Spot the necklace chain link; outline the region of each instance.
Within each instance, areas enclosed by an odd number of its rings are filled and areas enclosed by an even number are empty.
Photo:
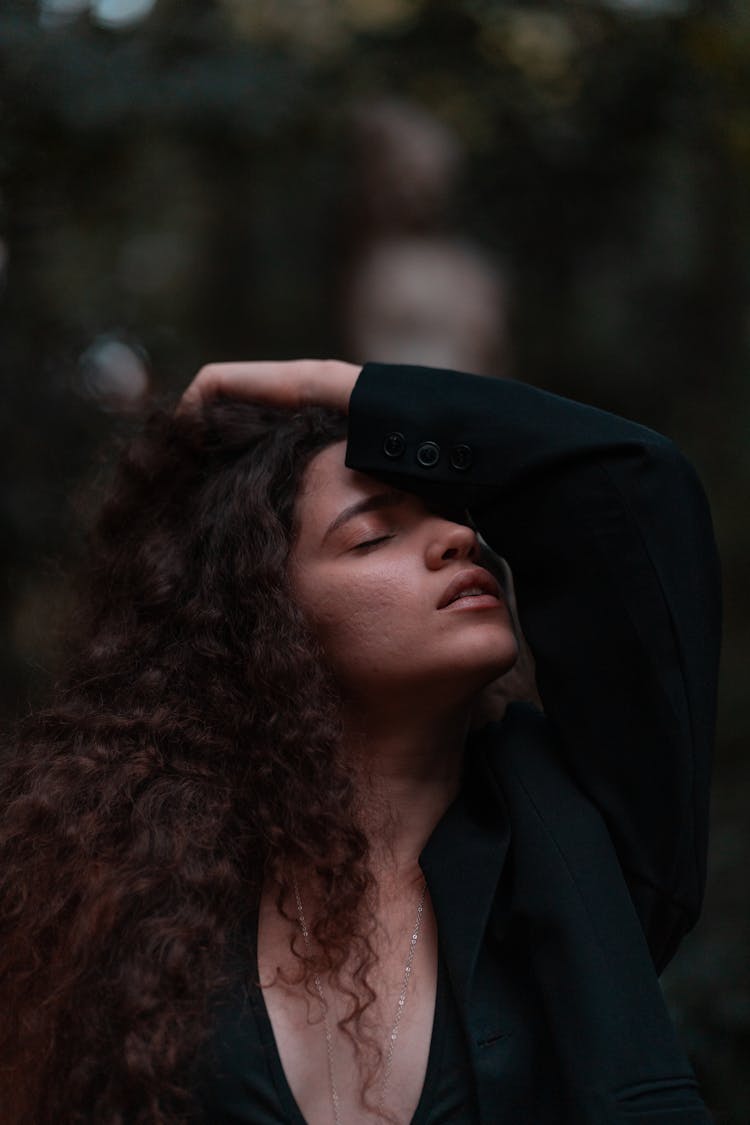
[[[400,993],[397,1002],[394,1021],[387,1042],[387,1053],[377,1106],[377,1113],[379,1120],[383,1115],[385,1094],[391,1071],[395,1046],[398,1036],[400,1020],[405,1006],[415,951],[420,931],[427,886],[425,880],[423,885],[409,946]],[[333,1037],[328,1015],[328,1007],[319,974],[314,973],[314,984],[323,1009],[329,1080],[334,1125],[341,1125],[340,1108],[340,1101],[335,1079]],[[310,956],[310,939],[296,878],[292,878],[299,923],[305,945],[306,953]]]

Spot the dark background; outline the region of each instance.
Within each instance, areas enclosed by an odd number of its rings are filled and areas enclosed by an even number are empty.
[[[668,1000],[718,1123],[746,1125],[750,1120],[749,711],[744,688],[748,631],[750,412],[748,272],[750,149],[750,6],[669,0],[507,4],[477,0],[0,0],[0,458],[4,469],[0,491],[0,712],[7,720],[44,700],[55,666],[66,602],[65,572],[77,556],[117,439],[129,433],[146,392],[175,397],[202,363],[212,359],[323,357],[423,361],[513,377],[625,414],[672,436],[694,460],[709,492],[725,569],[725,635],[709,887],[704,916],[664,979]]]

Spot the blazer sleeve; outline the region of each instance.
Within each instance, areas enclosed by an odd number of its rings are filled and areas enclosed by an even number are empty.
[[[705,884],[710,764],[715,723],[720,623],[720,569],[707,499],[694,469],[671,440],[634,422],[518,382],[424,367],[369,363],[362,370],[351,396],[346,465],[401,487],[463,503],[490,546],[508,560],[514,575],[520,619],[534,656],[540,694],[568,770],[604,816],[657,961],[664,961],[699,914]]]

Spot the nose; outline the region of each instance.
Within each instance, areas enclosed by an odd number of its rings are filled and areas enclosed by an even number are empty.
[[[430,569],[439,569],[448,561],[455,559],[467,559],[476,563],[480,556],[481,550],[477,534],[471,527],[445,519],[437,519],[432,528],[426,551],[426,561]]]

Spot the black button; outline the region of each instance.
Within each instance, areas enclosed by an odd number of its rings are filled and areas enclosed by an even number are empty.
[[[383,446],[386,456],[393,458],[401,457],[405,449],[405,440],[403,434],[396,432],[391,432],[385,439]]]
[[[433,467],[439,459],[440,455],[440,447],[434,442],[428,441],[421,444],[417,450],[417,460],[420,465],[427,468]]]
[[[450,464],[455,470],[464,471],[470,468],[473,460],[473,453],[471,447],[465,444],[459,444],[452,447],[450,454]]]

